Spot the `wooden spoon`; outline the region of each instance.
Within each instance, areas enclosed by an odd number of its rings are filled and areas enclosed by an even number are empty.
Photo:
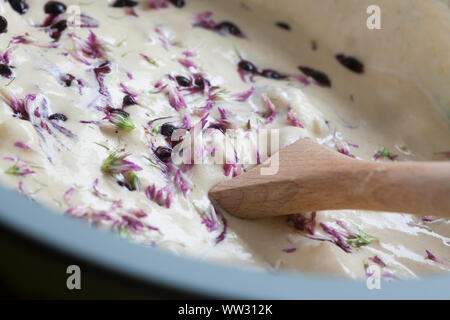
[[[261,175],[262,164],[235,178],[222,183],[211,189],[209,193],[210,198],[229,213],[242,218],[259,218],[285,215],[294,213],[324,210],[356,209],[408,213],[446,217],[450,217],[450,162],[381,162],[358,160],[344,155],[316,143],[309,139],[302,139],[279,151],[279,171],[274,175]]]

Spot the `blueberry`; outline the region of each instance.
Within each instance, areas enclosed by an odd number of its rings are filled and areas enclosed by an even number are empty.
[[[135,7],[138,3],[136,1],[130,0],[118,0],[114,2],[113,7]]]
[[[0,63],[0,75],[3,77],[11,79],[13,75],[13,72],[10,66],[6,65],[7,64]]]
[[[28,10],[29,7],[25,1],[26,0],[8,0],[8,1],[13,9],[14,10],[20,14],[25,14]]]
[[[176,127],[169,123],[166,123],[162,125],[160,129],[161,134],[168,137],[171,137],[176,128]]]
[[[62,20],[56,23],[51,26],[51,29],[54,29],[60,32],[62,32],[67,29],[67,22],[66,20]]]
[[[187,78],[183,76],[176,76],[176,80],[179,85],[185,87],[189,87],[191,85],[191,81]]]
[[[179,8],[180,8],[184,7],[185,3],[185,1],[183,0],[170,0],[171,3],[175,6]]]
[[[220,31],[225,31],[233,35],[238,37],[242,37],[244,36],[240,29],[233,23],[225,21],[221,23],[216,26],[216,29]]]
[[[324,73],[320,71],[313,69],[309,67],[299,67],[300,70],[307,76],[312,78],[321,85],[327,87],[331,87],[331,81],[328,76]]]
[[[67,121],[68,118],[63,114],[59,113],[54,113],[56,114],[53,114],[49,116],[49,120],[64,121],[64,122]]]
[[[345,54],[338,54],[337,53],[336,58],[343,66],[352,71],[359,74],[364,73],[364,66],[360,61],[353,57],[344,55]]]
[[[0,16],[0,33],[5,33],[7,30],[8,23],[7,22],[6,18],[5,18],[2,16]]]
[[[54,24],[50,27],[50,37],[56,41],[58,41],[60,38],[64,30],[67,29],[67,22],[66,20],[62,20]]]
[[[171,149],[167,147],[161,147],[161,146],[157,148],[155,152],[156,156],[163,162],[166,163],[170,161],[171,159],[171,157],[172,149]]]
[[[238,67],[243,70],[248,72],[253,73],[257,72],[257,70],[256,66],[252,63],[246,60],[241,60],[243,61],[239,62]]]
[[[262,75],[264,77],[272,79],[279,80],[285,79],[288,77],[285,75],[281,74],[278,72],[273,70],[267,69],[265,70],[263,70]]]
[[[66,5],[60,2],[56,1],[50,1],[45,4],[44,9],[45,13],[56,16],[65,12],[67,8]]]
[[[284,22],[280,22],[282,21],[278,22],[277,21],[276,25],[281,28],[285,30],[290,31],[291,29],[290,25],[288,23]]]
[[[123,101],[123,106],[128,106],[135,105],[136,103],[134,99],[129,95],[125,95],[127,96],[124,96]]]
[[[50,35],[50,37],[56,41],[58,41],[60,38],[62,34],[60,34],[62,33],[56,30],[51,30]]]

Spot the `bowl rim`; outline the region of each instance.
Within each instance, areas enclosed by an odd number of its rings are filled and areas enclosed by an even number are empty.
[[[234,299],[322,299],[326,300],[333,299],[383,300],[398,299],[450,299],[450,275],[442,275],[428,276],[419,280],[410,280],[382,281],[380,290],[368,290],[366,282],[334,277],[281,272],[275,274],[243,267],[226,266],[188,257],[178,256],[167,251],[135,244],[116,236],[109,232],[102,232],[91,227],[84,222],[57,214],[46,208],[24,198],[15,192],[0,187],[0,223],[10,229],[34,240],[44,245],[82,259],[101,267],[141,281],[215,298]]]

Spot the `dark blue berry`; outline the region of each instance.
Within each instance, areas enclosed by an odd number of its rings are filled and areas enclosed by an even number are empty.
[[[66,75],[61,76],[61,80],[64,86],[69,87],[72,85],[73,80],[75,80],[75,77],[73,75],[69,74],[64,74]]]
[[[67,121],[68,118],[63,114],[59,113],[54,113],[56,114],[53,114],[49,116],[49,120],[64,121],[64,122]]]
[[[176,76],[176,80],[179,85],[185,87],[189,87],[191,85],[191,81],[187,78],[183,76]]]
[[[9,79],[13,77],[13,72],[10,66],[9,66],[5,64],[0,63],[0,74],[1,76]]]
[[[281,28],[285,30],[290,31],[291,29],[290,25],[288,23],[284,22],[277,22],[276,25]]]
[[[29,7],[25,1],[26,0],[8,0],[8,1],[13,9],[14,10],[20,14],[25,14],[28,10]]]
[[[173,125],[169,123],[166,123],[162,125],[160,129],[161,134],[167,137],[171,137],[173,133],[176,129],[177,128]]]
[[[185,3],[185,1],[183,0],[170,0],[171,3],[175,6],[179,8],[180,8],[184,7]]]
[[[222,22],[216,26],[216,29],[223,32],[227,32],[235,36],[240,37],[244,37],[243,33],[241,31],[234,23],[225,21],[226,22]]]
[[[242,70],[252,73],[258,72],[256,66],[252,63],[246,60],[241,60],[243,61],[239,62],[238,67]]]
[[[288,77],[285,75],[279,73],[279,72],[269,69],[265,69],[267,70],[263,70],[262,75],[264,77],[272,79],[279,80],[285,79]]]
[[[170,161],[171,159],[171,157],[172,149],[171,149],[167,147],[161,147],[161,146],[157,148],[155,152],[156,156],[163,162],[166,163]]]
[[[324,73],[320,71],[313,69],[309,67],[299,67],[300,70],[307,76],[312,78],[318,83],[323,86],[327,87],[331,87],[331,81],[328,76]]]
[[[6,18],[2,16],[0,16],[0,33],[4,33],[8,30],[7,29],[8,24]]]
[[[336,58],[343,66],[352,71],[359,74],[364,73],[364,66],[360,61],[353,57],[344,55],[345,54],[338,54],[337,53]]]
[[[66,20],[62,20],[56,23],[51,26],[51,29],[54,29],[60,32],[62,32],[67,29],[67,22]]]
[[[135,7],[138,3],[136,1],[130,0],[118,0],[114,2],[113,7]]]
[[[61,36],[63,31],[67,29],[67,22],[66,20],[62,20],[54,24],[50,27],[50,37],[56,41],[58,41],[59,40]]]
[[[129,95],[125,95],[127,96],[124,96],[123,101],[123,106],[128,106],[135,105],[136,103],[134,99]]]
[[[67,8],[66,5],[60,2],[56,1],[50,1],[45,4],[44,9],[45,13],[56,16],[65,12]]]

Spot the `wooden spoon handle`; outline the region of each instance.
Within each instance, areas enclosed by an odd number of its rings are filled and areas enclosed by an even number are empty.
[[[450,217],[450,163],[446,162],[374,162],[353,160],[351,166],[340,172],[332,173],[340,175],[342,181],[337,181],[335,186],[336,192],[341,193],[342,197],[333,197],[332,201],[327,203],[327,207],[335,209],[364,209],[368,210],[412,213],[417,214]]]
[[[235,215],[246,218],[258,218],[284,215],[294,213],[324,210],[358,209],[380,211],[413,213],[414,214],[450,217],[450,162],[381,162],[357,160],[325,149],[317,151],[317,145],[307,139],[281,151],[279,171],[274,175],[261,175],[260,167],[254,168],[245,174],[213,188],[210,192],[210,197],[217,202],[226,210]],[[315,153],[315,158],[311,159],[312,149]]]

